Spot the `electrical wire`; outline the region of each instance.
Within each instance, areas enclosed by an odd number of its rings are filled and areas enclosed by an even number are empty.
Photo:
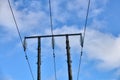
[[[85,25],[84,29],[83,38],[82,42],[83,40],[83,45],[84,43],[84,41],[86,33],[86,29],[88,21],[88,17],[90,6],[91,0],[89,0],[88,3],[87,11],[86,15],[85,24],[83,25]]]
[[[22,42],[22,38],[19,30],[17,22],[13,11],[10,1],[8,0],[8,2],[12,15],[16,28],[21,42],[22,45],[23,43]]]
[[[31,66],[26,52],[25,46],[22,41],[22,36],[21,36],[19,28],[14,14],[10,1],[8,0],[9,7],[14,21],[18,34],[23,48],[24,49],[25,57],[27,61],[30,72],[33,80],[34,80],[34,78]]]
[[[49,12],[50,18],[50,23],[51,27],[52,39],[52,45],[53,53],[54,65],[55,78],[55,80],[57,80],[56,67],[55,52],[54,47],[55,47],[55,43],[54,36],[52,35],[54,35],[53,31],[53,27],[52,16],[51,4],[51,0],[49,0],[49,10],[50,14]]]
[[[79,80],[79,76],[81,65],[82,59],[83,49],[82,45],[83,47],[82,37],[80,37],[80,41],[81,49],[79,61],[79,63],[77,75],[77,80]],[[81,34],[80,36],[82,36]]]
[[[89,0],[88,3],[88,5],[86,15],[84,27],[83,38],[82,36],[80,42],[81,40],[81,52],[79,62],[78,71],[77,76],[77,80],[79,80],[79,76],[81,65],[83,52],[84,42],[86,33],[86,29],[88,20],[88,16],[90,7],[91,0]]]

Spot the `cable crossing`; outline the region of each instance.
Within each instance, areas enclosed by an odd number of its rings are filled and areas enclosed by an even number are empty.
[[[54,65],[54,70],[55,76],[55,80],[57,80],[56,68],[56,64],[55,53],[55,40],[53,34],[54,36],[53,30],[53,26],[52,13],[51,0],[49,0],[49,10],[50,22],[51,31],[52,37],[52,45],[53,53]]]
[[[84,29],[83,33],[83,37],[81,38],[80,39],[81,45],[80,43],[81,47],[81,51],[79,61],[78,71],[77,76],[77,80],[79,80],[79,76],[81,65],[83,52],[84,42],[86,34],[86,29],[88,21],[88,18],[90,6],[91,0],[89,0],[88,3],[86,15],[85,20]]]
[[[31,74],[32,79],[35,80],[33,74],[32,70],[29,59],[28,58],[26,51],[26,42],[24,41],[23,43],[22,38],[19,28],[19,27],[16,20],[13,10],[11,5],[10,0],[8,0],[8,4],[12,15],[13,19],[14,22],[19,36],[21,44],[24,50],[26,60],[28,64],[29,69]]]

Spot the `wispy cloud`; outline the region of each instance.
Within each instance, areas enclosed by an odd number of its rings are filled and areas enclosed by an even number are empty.
[[[92,28],[94,29],[92,29],[88,28],[86,33],[85,46],[85,50],[87,53],[87,57],[88,55],[89,59],[92,59],[97,61],[98,59],[99,63],[97,65],[99,68],[106,69],[110,70],[115,69],[120,67],[120,62],[119,64],[120,58],[120,54],[119,54],[120,52],[119,47],[120,49],[119,43],[120,45],[120,39],[119,35],[118,37],[116,37],[113,35],[108,33],[102,32],[97,29]],[[61,28],[56,28],[54,31],[55,34],[61,33],[59,34],[66,33],[76,33],[74,32],[78,33],[83,31],[82,30],[77,28],[78,27],[72,26],[64,26]],[[78,40],[78,37],[74,38],[72,36],[71,40],[72,38],[71,42],[71,46],[73,46],[78,49],[79,49],[79,41],[75,41]],[[65,39],[57,39],[56,42],[57,45],[62,48],[65,41]],[[48,34],[50,33],[47,30]],[[97,25],[99,25],[98,23]],[[76,46],[78,47],[75,47]]]
[[[24,32],[24,33],[29,31],[30,32],[38,32],[38,29],[40,32],[44,31],[45,28],[48,28],[49,24],[49,11],[48,4],[44,4],[44,6],[43,7],[42,2],[38,1],[38,0],[30,2],[32,1],[30,1],[19,0],[14,2],[12,1],[11,0],[13,10],[15,14],[20,30]],[[68,21],[72,21],[76,19],[80,19],[82,18],[84,20],[86,13],[88,0],[82,0],[66,1],[62,0],[58,1],[54,0],[52,2],[52,9],[54,24],[55,25],[54,27],[58,26],[59,23],[64,24],[68,24]],[[0,13],[1,11],[0,18],[0,24],[6,28],[7,30],[9,27],[9,31],[11,29],[13,31],[15,30],[14,25],[13,19],[8,5],[7,0],[1,0],[1,6]],[[103,8],[104,7],[100,7],[100,6],[104,6],[107,2],[107,0],[101,1],[101,2],[92,0],[91,3],[90,13],[92,13],[89,15],[94,17],[98,15],[102,12]],[[99,6],[97,5],[101,5]],[[74,6],[75,5],[77,6]],[[99,2],[99,4],[98,3]]]
[[[87,33],[86,45],[85,48],[87,52],[88,50],[88,55],[89,57],[100,61],[99,65],[98,65],[100,68],[111,69],[119,68],[120,66],[119,62],[120,58],[120,54],[119,56],[120,50],[119,51],[120,46],[118,45],[120,42],[120,37],[116,37],[111,34],[101,33],[100,31],[92,30],[88,30]]]
[[[13,26],[13,24],[14,26],[11,13],[8,5],[7,0],[0,0],[0,7],[1,5],[0,10],[0,25],[1,25],[8,28],[10,30],[15,29],[11,27]]]
[[[115,76],[119,75],[118,72],[119,74],[120,62],[119,64],[120,58],[120,54],[119,54],[120,52],[119,47],[120,49],[119,43],[120,45],[120,36],[117,37],[109,33],[102,32],[97,29],[92,28],[91,30],[91,28],[87,28],[86,36],[85,40],[84,51],[85,52],[84,55],[87,55],[86,61],[87,59],[89,63],[91,61],[95,60],[93,61],[97,64],[93,65],[95,66],[97,70],[108,71],[116,70],[114,71],[117,75]],[[73,33],[82,32],[82,30],[77,28],[78,27],[72,26],[67,26],[67,25],[60,28],[56,28],[54,31],[55,34],[60,33],[60,34],[65,33]],[[79,37],[71,37],[70,40],[71,49],[71,53],[79,55],[78,53],[80,52],[80,48]],[[57,52],[57,54],[61,54],[64,53],[65,47],[65,38],[63,39],[64,38],[60,39],[62,38],[56,38],[55,40],[57,48],[61,49],[60,53]],[[50,43],[48,43],[52,41],[50,41],[47,43],[44,44],[49,44],[50,46]],[[45,31],[48,32],[49,35],[49,31]],[[84,64],[85,65],[88,63]]]

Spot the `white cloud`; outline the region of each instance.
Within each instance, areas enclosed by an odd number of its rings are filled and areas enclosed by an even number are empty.
[[[48,27],[48,25],[45,26],[45,24],[48,24],[49,20],[47,22],[47,20],[48,15],[44,12],[40,10],[42,9],[38,10],[40,9],[36,8],[41,6],[38,1],[32,1],[32,3],[28,4],[28,6],[25,6],[26,7],[22,9],[20,5],[24,2],[23,1],[19,1],[14,3],[11,1],[11,3],[15,17],[18,24],[19,28],[22,33],[22,31],[24,32],[29,31],[27,32],[32,31],[36,29],[37,32],[37,29],[41,29],[41,27]],[[13,31],[12,32],[16,30],[12,15],[11,14],[11,13],[7,0],[2,0],[0,1],[2,4],[1,3],[0,14],[0,25],[4,27],[3,28],[9,31]],[[22,5],[23,8],[24,5]],[[26,4],[27,5],[27,1]],[[35,5],[37,6],[34,6]]]
[[[0,25],[4,26],[11,30],[12,28],[13,30],[12,26],[14,25],[13,22],[12,16],[10,10],[9,6],[8,5],[7,0],[0,0],[0,7],[1,5],[0,10]]]
[[[35,33],[35,34],[40,32],[44,32],[44,30],[50,26],[49,19],[49,12],[48,3],[44,4],[46,5],[44,7],[41,2],[36,0],[31,2],[29,1],[19,0],[14,2],[12,1],[11,0],[12,7],[15,14],[16,19],[19,27],[20,31],[25,34],[26,33],[31,33],[29,32]],[[62,0],[58,1],[54,0],[50,2],[52,3],[52,9],[53,17],[54,27],[59,24],[56,22],[59,22],[65,24],[69,23],[68,19],[69,20],[71,20],[77,18],[77,19],[82,17],[83,20],[85,18],[87,6],[88,0],[82,0],[66,1]],[[10,31],[15,33],[16,29],[14,23],[10,10],[7,0],[0,0],[2,4],[0,6],[1,6],[0,11],[1,12],[0,17],[0,26],[1,24],[6,31],[7,29],[9,33]],[[102,12],[102,7],[98,8],[97,7],[97,6],[91,6],[92,11],[91,12],[93,16],[97,15]],[[108,2],[105,0],[101,2],[101,5],[104,5]],[[97,1],[92,1],[91,5],[92,5],[97,4]],[[75,5],[77,6],[74,6]]]
[[[52,5],[52,10],[54,22],[55,25],[57,21],[62,23],[63,24],[67,24],[68,22],[68,21],[72,20],[73,22],[74,18],[77,19],[84,20],[85,18],[88,4],[88,0],[73,0],[67,1],[61,0],[59,1],[53,0],[51,1]],[[104,11],[104,7],[107,3],[107,0],[100,1],[96,0],[98,1],[94,0],[91,0],[90,11],[90,18],[94,18],[96,17]]]
[[[85,44],[84,48],[87,53],[86,55],[87,55],[90,60],[95,60],[99,62],[96,66],[100,67],[99,68],[111,70],[115,69],[120,67],[120,62],[119,64],[120,58],[120,49],[119,51],[120,47],[120,39],[119,35],[118,37],[115,37],[114,35],[106,33],[100,32],[99,30],[91,29],[87,29],[86,37],[85,40]],[[61,28],[59,28],[55,30],[54,31],[55,34],[60,33],[75,33],[83,31],[76,28],[74,27],[76,26],[64,26]],[[76,50],[79,49],[80,46],[79,43],[78,37],[73,38],[73,36],[70,41],[71,43],[71,47],[76,48]],[[62,47],[66,45],[62,45],[65,43],[65,39],[57,39],[56,41],[56,45],[57,45],[62,48],[64,48]]]
[[[47,14],[43,11],[41,9],[39,10],[40,9],[36,8],[41,6],[39,3],[39,1],[33,1],[33,2],[29,4],[28,5],[26,1],[26,5],[28,6],[24,6],[26,7],[22,9],[24,10],[20,9],[21,5],[23,8],[24,4],[23,6],[23,1],[20,0],[20,1],[13,3],[15,2],[11,1],[11,5],[16,19],[18,26],[19,29],[21,33],[22,38],[24,34],[26,35],[30,34],[28,35],[33,34],[37,34],[45,31],[43,30],[46,29],[48,27],[49,23],[48,23],[49,21],[48,14]],[[12,15],[10,10],[9,5],[7,1],[8,0],[0,0],[0,26],[1,30],[0,34],[1,40],[0,42],[6,42],[7,39],[7,42],[12,40],[14,40],[12,39],[17,37],[18,39],[18,35],[17,30],[14,23]],[[36,5],[36,7],[35,6],[33,5]]]
[[[79,33],[83,31],[81,30],[79,30],[78,28],[74,28],[78,26],[72,25],[74,26],[69,26],[65,25],[61,28],[57,28],[53,31],[55,35],[56,34],[68,34]],[[55,45],[59,47],[61,49],[62,49],[63,52],[65,48],[65,37],[58,37],[56,38],[55,39]],[[79,45],[79,40],[75,40],[79,38],[79,36],[75,36],[77,37],[70,37],[70,45],[72,45],[72,46],[75,50],[79,49],[78,46],[79,46],[78,43]],[[46,32],[46,34],[51,34],[50,30],[47,29]],[[50,42],[49,44],[51,44]],[[74,41],[75,41],[75,42],[74,43]],[[72,42],[73,42],[73,43],[72,44]],[[47,44],[48,44],[48,43],[47,42]],[[76,45],[77,45],[77,46],[76,47]]]
[[[118,68],[120,67],[120,62],[119,64],[120,58],[120,53],[119,55],[120,51],[119,49],[120,47],[119,45],[120,41],[120,37],[114,37],[113,35],[105,33],[102,33],[98,31],[92,30],[88,30],[87,33],[86,43],[85,48],[88,53],[88,56],[92,59],[96,60],[100,60],[101,61],[98,66],[101,68],[109,69],[113,69]]]

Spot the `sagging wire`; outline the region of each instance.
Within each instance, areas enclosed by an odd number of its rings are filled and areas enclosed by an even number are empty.
[[[80,49],[81,47],[80,51],[81,49],[80,55],[78,67],[77,78],[77,80],[79,80],[79,76],[81,65],[83,52],[83,39],[81,34],[80,37],[80,47],[81,45]]]
[[[50,18],[50,26],[51,24],[50,28],[51,26],[52,39],[52,45],[53,53],[54,65],[54,70],[55,76],[55,80],[57,80],[56,68],[56,64],[55,53],[55,40],[53,34],[54,36],[53,30],[53,26],[52,17],[52,13],[51,4],[51,0],[49,0],[49,10],[50,14],[49,12]]]
[[[86,15],[85,21],[84,28],[83,36],[80,36],[80,41],[81,45],[80,43],[81,47],[81,50],[79,62],[78,71],[77,76],[77,80],[79,80],[79,77],[81,65],[83,52],[84,42],[86,33],[86,29],[88,20],[88,16],[90,7],[91,0],[89,0],[88,3]]]
[[[23,47],[25,55],[26,60],[31,74],[33,80],[35,80],[33,74],[32,70],[29,59],[27,55],[26,49],[27,47],[26,39],[24,39],[23,43]]]
[[[14,21],[18,34],[23,48],[24,50],[26,60],[28,64],[29,69],[33,80],[34,80],[34,78],[32,70],[29,59],[28,58],[26,51],[26,41],[24,41],[26,40],[22,41],[22,38],[18,25],[14,14],[10,1],[8,0],[9,7]]]

